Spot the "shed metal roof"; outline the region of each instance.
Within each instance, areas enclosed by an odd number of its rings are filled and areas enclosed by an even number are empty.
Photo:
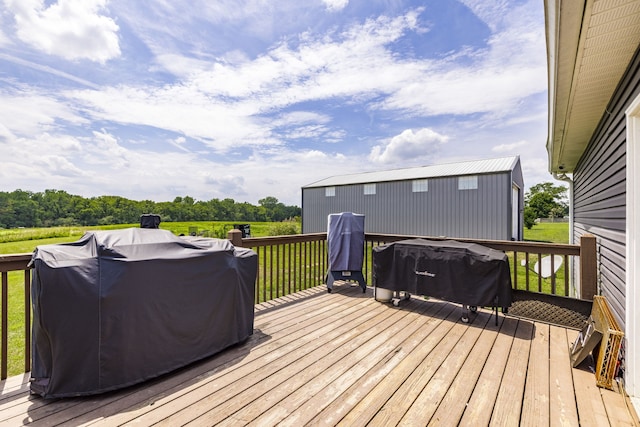
[[[519,155],[510,157],[463,162],[428,166],[351,174],[329,177],[304,186],[301,188],[311,188],[380,182],[410,180],[441,177],[471,175],[504,172],[509,172],[513,170],[519,161]]]

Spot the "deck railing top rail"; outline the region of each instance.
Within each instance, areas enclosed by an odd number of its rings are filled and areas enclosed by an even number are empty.
[[[24,270],[29,262],[32,258],[32,253],[25,253],[21,254],[6,254],[4,255],[0,254],[0,272],[19,271]]]
[[[435,237],[428,237],[413,235],[396,235],[373,233],[366,233],[365,237],[367,241],[387,242],[391,242],[408,239],[414,239],[419,238],[433,240],[437,241],[454,240],[467,243],[474,243],[482,245],[507,252],[508,251],[524,252],[535,253],[539,252],[544,253],[551,253],[562,255],[580,255],[580,245],[570,244],[563,244],[527,241],[507,241],[480,239],[454,238],[441,236]]]
[[[441,236],[435,237],[428,237],[416,235],[403,235],[376,233],[365,233],[365,240],[372,242],[389,243],[401,240],[422,238],[437,241],[454,240],[462,242],[479,244],[499,250],[506,251],[526,252],[533,253],[551,253],[562,255],[580,255],[580,250],[581,246],[577,244],[563,244],[542,242],[524,241],[507,241],[480,239],[457,238],[445,237]],[[282,243],[289,243],[306,242],[326,239],[327,233],[309,233],[296,235],[243,238],[236,240],[238,246],[251,247],[267,246]],[[238,230],[232,230],[237,232],[237,236],[242,233]],[[230,232],[231,236],[235,237],[234,232]]]

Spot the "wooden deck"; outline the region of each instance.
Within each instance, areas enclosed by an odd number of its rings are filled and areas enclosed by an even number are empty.
[[[489,311],[480,311],[470,324],[460,323],[461,307],[444,302],[413,298],[397,307],[374,301],[370,288],[365,295],[357,288],[344,283],[328,294],[323,286],[256,307],[255,333],[248,341],[189,367],[137,386],[93,397],[47,400],[29,394],[25,376],[11,378],[0,384],[0,425],[168,425],[253,425],[257,426],[282,425],[407,425],[411,426],[498,425],[633,426],[636,420],[621,394],[596,387],[594,375],[586,369],[571,369],[568,348],[578,331],[500,315],[498,327]]]

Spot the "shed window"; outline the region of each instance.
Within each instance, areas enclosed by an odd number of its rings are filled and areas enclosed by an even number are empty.
[[[472,175],[474,176],[462,176],[458,178],[458,189],[461,190],[473,190],[478,188],[477,175]]]
[[[412,191],[415,192],[428,192],[428,179],[419,179],[417,180],[413,180],[412,183]]]
[[[376,184],[374,183],[372,184],[364,184],[364,195],[375,195],[376,193]]]
[[[325,196],[328,197],[334,197],[335,195],[335,187],[326,187],[325,190]]]

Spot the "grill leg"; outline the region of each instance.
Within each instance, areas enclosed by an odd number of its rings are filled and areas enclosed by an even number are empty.
[[[469,323],[469,306],[465,305],[462,305],[463,315],[462,313],[461,321],[464,323]]]

